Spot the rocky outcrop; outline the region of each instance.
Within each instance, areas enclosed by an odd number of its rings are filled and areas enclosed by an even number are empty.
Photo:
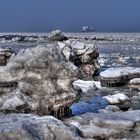
[[[17,55],[11,57],[8,63],[5,67],[0,67],[0,92],[3,91],[0,95],[0,112],[27,112],[40,114],[42,115],[49,114],[53,115],[57,117],[62,117],[70,114],[69,107],[73,101],[77,98],[77,92],[73,90],[72,86],[72,82],[77,79],[78,73],[77,67],[76,67],[71,63],[64,60],[56,45],[47,45],[45,46],[39,46],[34,48],[30,48],[21,50]]]
[[[0,66],[2,66],[6,65],[8,60],[12,55],[14,52],[10,49],[12,48],[0,48]]]
[[[126,85],[129,81],[130,80],[134,78],[139,78],[140,76],[140,68],[130,67],[119,67],[115,68],[109,68],[106,70],[100,73],[100,77],[102,86],[113,87],[121,86]]]
[[[99,55],[99,51],[98,50],[95,46],[95,44],[91,44],[83,41],[81,40],[70,39],[64,42],[58,42],[58,44],[60,47],[61,51],[64,56],[66,60],[73,62],[75,66],[76,65],[80,70],[81,76],[81,78],[89,79],[92,79],[92,77],[95,73],[95,72],[99,67],[97,59]]]
[[[7,115],[0,115],[0,139],[3,140],[84,140],[80,134],[80,133],[77,128],[71,125],[66,124],[59,120],[51,116],[46,116],[40,117],[36,115],[26,114],[11,114]]]
[[[140,128],[140,111],[129,111],[127,112],[120,112],[110,113],[112,112],[106,113],[87,113],[79,116],[75,116],[71,118],[66,120],[66,122],[75,126],[80,130],[83,135],[84,138],[88,138],[98,140],[124,140],[122,139],[136,140],[140,139],[140,132],[139,134]]]
[[[49,39],[51,41],[63,41],[68,39],[63,33],[63,32],[58,29],[59,30],[52,31],[52,33]]]

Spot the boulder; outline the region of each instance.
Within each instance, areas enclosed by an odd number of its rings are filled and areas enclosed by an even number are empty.
[[[49,114],[53,115],[57,117],[62,117],[70,114],[69,110],[69,106],[74,102],[78,95],[76,91],[73,90],[72,86],[72,82],[77,79],[78,75],[78,68],[71,63],[64,60],[57,46],[53,45],[47,45],[45,46],[38,46],[34,48],[30,48],[21,50],[17,55],[11,57],[6,66],[0,68],[0,91],[2,91],[2,94],[0,94],[0,112],[15,112],[36,113],[42,115]]]
[[[0,139],[3,140],[84,140],[84,138],[80,134],[77,128],[71,125],[63,123],[63,122],[51,116],[46,116],[40,117],[36,115],[30,114],[11,114],[7,115],[0,115]]]
[[[59,30],[52,31],[52,33],[49,39],[51,41],[62,41],[67,40],[67,38],[63,33],[63,32],[58,29]]]
[[[99,55],[99,51],[98,50],[95,46],[95,44],[88,43],[81,40],[70,39],[64,42],[58,42],[58,44],[60,47],[62,53],[66,60],[73,62],[80,70],[81,78],[90,79],[92,79],[92,77],[95,73],[95,72],[99,67],[97,59]]]
[[[65,120],[65,122],[73,125],[77,127],[81,132],[85,138],[87,138],[99,140],[120,140],[127,139],[131,140],[133,139],[137,140],[140,139],[140,132],[139,134],[140,128],[140,111],[136,110],[137,111],[118,112],[100,113],[87,113],[77,116],[75,116],[71,118]]]

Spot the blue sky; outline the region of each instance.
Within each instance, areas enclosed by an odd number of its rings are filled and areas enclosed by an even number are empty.
[[[85,25],[93,26],[97,32],[140,32],[140,0],[0,0],[0,32],[48,32],[54,30],[58,28],[64,31],[69,32],[80,31],[82,26]]]

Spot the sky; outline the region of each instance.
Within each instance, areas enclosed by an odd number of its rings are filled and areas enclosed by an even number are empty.
[[[96,32],[140,32],[140,0],[0,0],[0,32],[49,32],[53,30],[59,29],[66,32],[76,32],[81,31],[82,26],[86,25],[91,26],[95,28]]]

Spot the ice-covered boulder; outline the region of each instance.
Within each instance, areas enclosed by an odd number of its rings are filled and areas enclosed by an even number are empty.
[[[99,53],[99,52],[97,48],[96,49],[94,42],[93,44],[85,42],[82,40],[68,39],[70,40],[68,40],[64,42],[58,42],[58,44],[60,47],[62,53],[66,60],[73,62],[80,70],[81,76],[81,78],[84,78],[91,79],[95,72],[99,67],[97,57],[98,59]]]
[[[0,91],[3,91],[3,94],[0,95],[0,112],[30,112],[39,114],[43,115],[44,114],[51,114],[57,117],[62,117],[69,113],[69,107],[73,101],[77,98],[77,92],[73,90],[72,86],[72,82],[77,79],[78,75],[78,68],[71,63],[64,60],[57,46],[53,45],[46,45],[44,46],[38,46],[34,48],[30,48],[21,50],[17,55],[11,57],[6,66],[0,68]]]
[[[13,52],[11,48],[0,48],[0,66],[2,66],[6,65],[8,60],[12,55],[13,53],[14,55],[14,50]]]
[[[104,108],[106,109],[100,109],[99,112],[102,113],[116,112],[120,111],[119,107],[115,105],[109,105]]]
[[[63,32],[58,29],[59,30],[52,31],[52,33],[49,39],[51,41],[60,41],[67,40],[67,38],[63,33]]]
[[[109,102],[110,105],[117,105],[121,108],[129,108],[130,104],[130,99],[128,98],[129,97],[124,94],[120,93],[117,94],[113,95],[109,95],[102,97],[105,99]]]
[[[133,140],[131,139],[139,140],[140,138],[140,132],[139,134],[140,128],[140,111],[136,110],[138,111],[117,112],[101,113],[87,113],[67,119],[68,120],[64,121],[75,126],[78,128],[85,138],[93,139],[97,140],[101,139],[108,140]]]
[[[130,79],[130,84],[129,84],[131,88],[134,88],[140,90],[140,78],[135,78],[131,80]]]
[[[79,90],[85,93],[90,93],[91,91],[91,93],[95,91],[96,89],[100,89],[101,87],[101,86],[100,82],[96,81],[84,81],[79,79],[79,80],[73,82],[73,87],[77,90]]]
[[[109,86],[107,87],[114,86],[112,87],[126,85],[129,80],[135,78],[139,78],[140,76],[140,68],[132,67],[118,67],[114,68],[109,68],[106,70],[100,73],[100,77],[102,86]]]
[[[45,116],[41,117],[36,115],[30,114],[12,114],[6,115],[2,114],[4,115],[0,115],[0,139],[3,140],[84,140],[84,139],[77,128],[69,124],[65,124],[65,123],[51,116]]]

